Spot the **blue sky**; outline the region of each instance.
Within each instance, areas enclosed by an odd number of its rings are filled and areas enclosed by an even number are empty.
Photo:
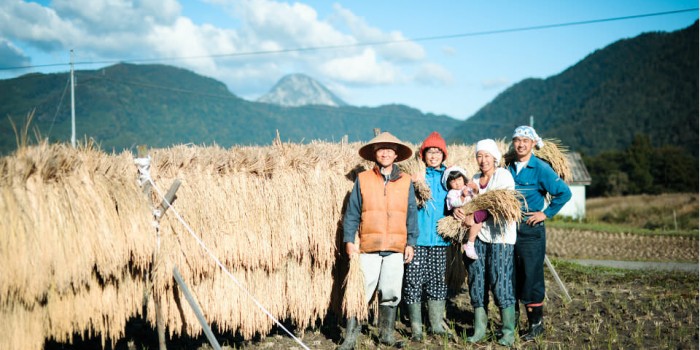
[[[213,0],[143,0],[139,1],[81,0],[28,1],[0,0],[0,80],[32,72],[69,71],[70,49],[75,49],[76,69],[94,69],[121,61],[160,63],[182,67],[224,82],[235,95],[252,100],[264,94],[285,74],[304,73],[319,81],[352,106],[376,106],[395,103],[405,104],[426,112],[448,115],[460,119],[468,118],[510,86],[526,78],[545,78],[558,74],[593,52],[621,39],[630,38],[649,31],[671,31],[685,28],[698,19],[698,11],[556,27],[493,33],[504,30],[600,20],[696,8],[698,1],[633,0],[433,1],[308,1],[300,2]],[[320,47],[327,49],[296,51],[292,49]],[[365,45],[369,43],[389,43],[381,45]]]

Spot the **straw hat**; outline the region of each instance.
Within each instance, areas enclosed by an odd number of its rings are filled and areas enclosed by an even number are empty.
[[[413,153],[412,149],[408,146],[402,143],[399,139],[387,132],[383,132],[375,137],[359,149],[359,155],[364,159],[369,161],[376,162],[376,154],[375,156],[376,146],[383,144],[392,144],[395,148],[397,156],[396,162],[400,162],[411,157]]]

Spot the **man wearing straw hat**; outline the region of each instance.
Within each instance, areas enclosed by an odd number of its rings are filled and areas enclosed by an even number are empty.
[[[413,259],[414,249],[418,235],[416,212],[417,207],[412,182],[410,176],[401,172],[395,163],[411,158],[412,150],[387,131],[379,135],[360,148],[359,155],[365,159],[376,163],[372,169],[360,173],[355,181],[343,220],[344,241],[347,255],[351,257],[359,253],[359,257],[365,283],[365,297],[367,304],[377,288],[379,301],[379,311],[380,343],[387,345],[397,345],[394,336],[396,312],[401,296],[404,265]],[[355,318],[349,318],[347,324],[346,337],[339,349],[353,349],[361,327]],[[355,241],[356,231],[359,235],[359,247]]]
[[[560,178],[548,164],[533,154],[533,149],[543,147],[543,141],[531,126],[520,126],[515,129],[512,140],[512,145],[516,156],[514,162],[509,164],[508,168],[514,178],[516,190],[524,196],[525,201],[522,208],[524,212],[523,219],[518,225],[515,249],[515,280],[516,298],[527,307],[528,329],[522,339],[526,341],[533,340],[545,332],[542,320],[543,312],[543,303],[545,295],[544,270],[544,262],[546,246],[546,235],[544,221],[556,215],[571,197],[571,191],[564,181]],[[548,205],[545,204],[547,195],[551,197]]]

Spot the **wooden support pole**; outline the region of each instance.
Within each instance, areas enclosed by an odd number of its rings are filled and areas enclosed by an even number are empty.
[[[207,338],[214,349],[215,350],[221,350],[221,348],[206,320],[198,304],[191,294],[180,273],[176,265],[173,269],[173,274],[178,285],[181,289],[186,299],[190,305],[194,312],[204,331]]]
[[[161,306],[162,304],[159,296],[154,295],[154,304],[156,316],[156,327],[158,338],[159,350],[167,350],[165,334],[165,328]]]
[[[551,272],[560,288],[562,289],[565,294],[567,301],[571,303],[572,299],[569,294],[565,286],[559,277],[558,274],[551,263],[546,254],[544,260],[550,271]]]
[[[158,209],[160,212],[161,218],[167,210],[177,197],[176,193],[181,183],[180,179],[176,179],[172,184],[169,190],[166,194],[164,199],[161,203]]]

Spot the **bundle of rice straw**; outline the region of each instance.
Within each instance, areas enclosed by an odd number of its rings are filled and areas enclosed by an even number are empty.
[[[349,318],[352,317],[356,317],[360,322],[368,319],[368,310],[364,288],[364,277],[359,260],[359,253],[355,253],[350,256],[349,263],[349,271],[343,283],[343,287],[345,290],[345,295],[343,299],[342,306],[343,313]]]
[[[500,189],[487,192],[476,197],[469,203],[462,208],[468,215],[478,210],[487,210],[497,225],[502,226],[512,222],[518,222],[522,217],[520,197],[522,198],[521,194],[514,190]],[[469,226],[464,225],[458,220],[451,216],[448,216],[439,220],[437,229],[439,234],[443,237],[458,244],[462,244],[469,231]]]
[[[568,183],[572,180],[572,175],[566,154],[569,150],[564,146],[562,145],[560,140],[556,139],[543,139],[544,146],[542,148],[534,150],[534,155],[548,163],[552,168],[562,179]],[[515,159],[515,153],[512,146],[504,156],[505,162],[507,164],[512,163]]]
[[[420,157],[417,149],[412,157],[407,160],[397,164],[401,170],[403,172],[413,177],[417,176],[422,180],[414,180],[413,182],[416,199],[418,207],[423,207],[425,203],[431,200],[432,198],[431,190],[422,175],[424,175],[426,170],[425,164]]]
[[[447,254],[446,283],[449,289],[459,291],[463,286],[467,276],[466,268],[463,262],[463,253],[460,245],[450,245],[447,250]]]

